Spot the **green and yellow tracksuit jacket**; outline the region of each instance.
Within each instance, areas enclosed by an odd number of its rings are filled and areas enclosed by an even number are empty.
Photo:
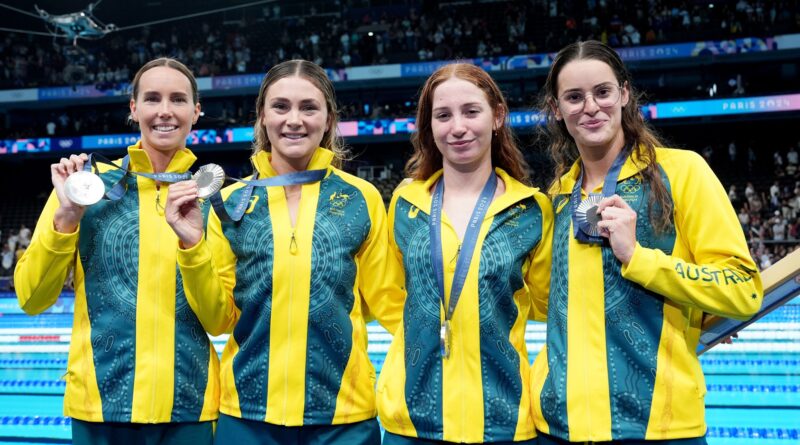
[[[192,248],[179,251],[179,261],[190,303],[210,333],[232,332],[221,358],[221,412],[235,417],[287,426],[345,424],[376,417],[374,390],[375,372],[367,354],[366,321],[374,316],[392,333],[399,322],[403,293],[393,280],[387,280],[386,261],[388,242],[385,207],[377,189],[366,181],[332,167],[333,152],[318,147],[307,169],[328,169],[324,180],[303,185],[295,228],[291,224],[284,187],[256,187],[240,223],[224,222],[213,212],[209,215],[207,237]],[[276,176],[268,152],[259,152],[251,159],[261,178]],[[229,213],[238,204],[245,185],[235,184],[224,189],[222,195]]]
[[[705,382],[696,351],[704,312],[745,320],[759,309],[763,294],[759,272],[750,256],[738,219],[719,180],[700,156],[690,151],[658,148],[656,161],[673,205],[673,227],[665,233],[656,234],[648,217],[651,206],[649,187],[638,174],[644,164],[629,158],[623,166],[615,192],[637,212],[635,253],[626,267],[617,260],[610,247],[579,243],[573,236],[569,198],[581,171],[579,162],[555,185],[553,258],[546,345],[533,364],[531,383],[536,429],[569,441],[656,440],[698,437],[705,435],[704,406]]]
[[[217,354],[186,299],[176,261],[176,237],[156,202],[166,203],[167,186],[157,188],[154,180],[138,176],[126,175],[127,192],[117,201],[104,200],[87,208],[77,231],[69,234],[55,232],[53,225],[54,214],[59,205],[55,192],[51,194],[39,219],[30,245],[16,267],[15,276],[16,291],[20,305],[27,314],[38,314],[54,304],[62,290],[69,269],[74,266],[75,303],[73,329],[67,368],[64,414],[84,421],[150,423],[207,421],[217,419],[219,390]],[[138,144],[128,148],[131,170],[153,173],[147,153]],[[167,172],[185,172],[197,159],[187,148],[177,152],[167,168]],[[121,178],[121,171],[99,163],[107,189]]]
[[[430,247],[429,218],[432,198],[431,189],[441,176],[441,170],[425,181],[415,181],[395,192],[389,211],[389,229],[393,267],[399,268],[407,293],[401,326],[396,332],[378,381],[378,409],[382,425],[392,433],[409,437],[469,443],[528,440],[535,436],[531,413],[529,390],[529,361],[525,339],[527,318],[542,319],[546,316],[550,261],[549,235],[552,227],[552,211],[548,198],[533,188],[521,184],[501,169],[495,171],[505,185],[505,192],[493,200],[483,221],[463,289],[452,318],[452,342],[450,358],[443,359],[440,349],[440,328],[444,316],[433,268]],[[444,212],[442,218],[442,242],[445,294],[449,296],[461,242]]]

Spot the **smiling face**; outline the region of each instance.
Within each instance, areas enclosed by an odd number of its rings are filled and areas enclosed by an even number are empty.
[[[184,147],[186,139],[193,125],[200,116],[200,103],[194,103],[192,88],[190,81],[184,74],[177,70],[166,66],[158,66],[145,71],[139,79],[137,96],[130,101],[130,109],[132,118],[140,126],[142,148],[146,151],[153,150],[166,153],[176,151]]]
[[[557,119],[563,120],[569,133],[582,153],[597,148],[606,150],[624,144],[624,136],[622,128],[622,107],[626,106],[629,100],[628,85],[619,86],[619,82],[610,66],[602,61],[591,59],[578,59],[565,64],[557,78],[557,92],[554,110]],[[619,99],[613,105],[600,107],[598,101],[603,104],[601,97],[605,94],[615,94],[618,87]],[[568,100],[581,95],[584,97],[583,107],[574,114],[570,114],[571,109]]]
[[[330,125],[328,112],[324,95],[313,83],[299,76],[281,78],[267,89],[261,123],[265,128],[272,151],[272,164],[281,163],[290,165],[297,169],[305,169],[311,157],[321,142]]]
[[[431,129],[434,141],[443,158],[443,164],[460,169],[473,167],[491,161],[491,146],[493,129],[502,125],[502,117],[496,117],[494,111],[490,105],[484,92],[471,82],[456,77],[452,77],[439,85],[433,93]]]

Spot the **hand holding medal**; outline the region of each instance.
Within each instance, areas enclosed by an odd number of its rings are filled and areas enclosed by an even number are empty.
[[[627,265],[633,254],[636,243],[636,228],[637,214],[620,196],[615,194],[607,198],[602,199],[596,206],[596,213],[601,216],[596,225],[599,235],[608,239],[614,254],[622,263]]]
[[[54,226],[57,231],[63,233],[71,233],[75,231],[85,211],[85,205],[72,197],[72,188],[78,195],[85,196],[92,193],[90,185],[81,184],[84,164],[90,159],[85,153],[78,155],[73,155],[68,158],[61,158],[59,162],[51,165],[51,180],[60,204],[54,216]]]
[[[603,244],[603,238],[608,239],[616,256],[625,264],[630,260],[635,244],[635,222],[636,214],[615,192],[617,183],[622,167],[630,152],[629,148],[624,147],[617,156],[606,175],[603,184],[602,193],[589,193],[586,199],[581,200],[581,191],[584,178],[584,169],[581,165],[581,176],[574,186],[569,199],[572,207],[573,235],[577,241],[590,244]],[[618,224],[627,224],[632,213],[633,217],[632,230],[618,230]],[[623,239],[629,231],[632,235],[632,242]]]
[[[219,191],[224,183],[225,177],[224,170],[217,164],[208,164],[200,167],[189,180],[174,183],[169,186],[165,215],[167,222],[176,233],[183,248],[189,248],[197,244],[203,236],[204,222],[198,199],[206,199]]]

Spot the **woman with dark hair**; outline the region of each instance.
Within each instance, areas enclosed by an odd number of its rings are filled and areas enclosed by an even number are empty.
[[[550,254],[548,245],[553,214],[547,197],[528,185],[527,165],[517,146],[507,121],[508,109],[504,97],[491,77],[483,69],[467,64],[451,64],[439,69],[423,84],[417,112],[417,132],[412,138],[414,153],[406,168],[413,181],[394,192],[389,211],[390,267],[402,271],[400,284],[407,290],[401,325],[396,331],[378,382],[378,408],[382,424],[386,429],[384,444],[496,443],[533,443],[535,435],[531,416],[528,382],[529,361],[525,341],[527,318],[541,319],[545,316]]]
[[[392,333],[398,323],[403,294],[385,268],[388,245],[385,209],[379,191],[368,182],[340,170],[343,150],[336,131],[338,117],[333,87],[322,68],[308,61],[294,60],[275,65],[264,77],[257,100],[253,162],[257,173],[250,179],[263,178],[265,187],[237,182],[222,191],[223,204],[217,204],[208,219],[207,238],[204,234],[196,182],[188,181],[171,185],[166,217],[180,239],[179,262],[190,303],[211,334],[232,333],[222,355],[220,419],[216,433],[216,444],[380,444],[380,431],[376,418],[374,388],[375,372],[367,354],[366,321],[374,316]]]
[[[99,178],[109,186],[118,182],[124,192],[90,206],[76,204],[65,191],[66,179],[83,170],[88,158],[85,154],[72,156],[50,166],[54,189],[39,219],[32,241],[15,270],[16,291],[21,308],[28,314],[39,314],[57,301],[69,271],[74,267],[75,303],[73,330],[66,376],[65,415],[72,417],[73,442],[82,444],[137,443],[203,445],[212,442],[212,420],[217,419],[219,390],[217,354],[187,301],[176,263],[176,252],[163,246],[178,239],[163,218],[167,189],[159,179],[186,172],[195,161],[195,155],[185,147],[186,138],[200,114],[197,86],[190,69],[174,59],[160,58],[146,63],[133,78],[130,105],[131,118],[141,128],[141,140],[128,148],[126,158],[115,161],[136,175],[99,163]]]
[[[588,41],[568,45],[557,54],[546,80],[541,108],[546,115],[551,154],[556,162],[556,180],[551,190],[555,214],[552,268],[546,346],[534,363],[531,382],[534,416],[541,444],[612,440],[627,444],[664,439],[676,444],[704,444],[705,428],[703,398],[705,387],[702,371],[695,352],[704,312],[745,320],[759,309],[763,293],[759,273],[750,256],[742,231],[723,187],[703,159],[694,152],[665,148],[642,118],[630,74],[615,51],[600,42]]]

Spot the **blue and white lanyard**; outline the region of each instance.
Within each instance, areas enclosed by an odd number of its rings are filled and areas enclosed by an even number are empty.
[[[431,241],[431,253],[435,276],[436,276],[441,304],[444,309],[445,320],[442,325],[442,355],[447,357],[449,353],[449,323],[452,318],[463,288],[470,265],[479,234],[482,222],[487,212],[496,190],[497,184],[497,176],[493,171],[485,185],[473,210],[458,257],[450,293],[449,304],[446,304],[445,296],[441,227],[442,204],[444,192],[444,178],[440,179],[437,183],[432,198],[429,226]],[[445,338],[445,326],[447,331],[447,338]]]
[[[115,201],[121,199],[124,195],[127,189],[125,185],[125,178],[129,173],[135,175],[146,177],[160,182],[169,183],[173,183],[190,179],[192,176],[190,172],[178,173],[171,172],[153,173],[136,172],[129,170],[130,158],[127,154],[122,160],[122,165],[118,165],[98,153],[89,154],[89,160],[84,164],[83,169],[85,171],[99,170],[96,165],[98,161],[116,168],[122,171],[122,177],[105,193],[104,198],[108,200]]]
[[[228,178],[234,181],[246,184],[238,202],[232,212],[229,214],[225,206],[220,192],[217,192],[209,198],[216,213],[221,221],[228,221],[239,222],[242,218],[248,206],[254,187],[262,186],[266,187],[299,185],[316,182],[322,180],[327,173],[327,169],[320,169],[316,170],[308,170],[280,175],[262,179],[257,179],[258,173],[256,173],[253,180],[248,180],[236,178]]]

